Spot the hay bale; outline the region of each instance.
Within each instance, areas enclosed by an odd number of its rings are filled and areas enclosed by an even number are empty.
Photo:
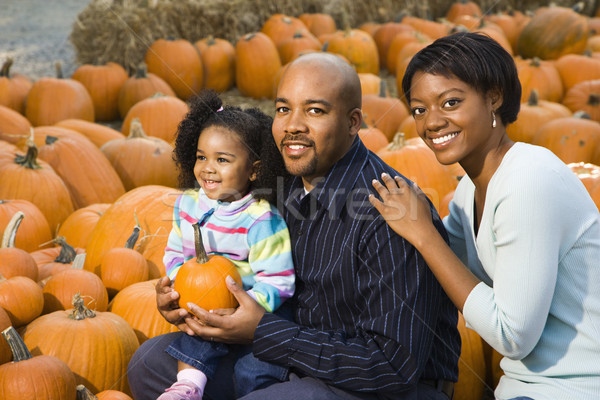
[[[70,37],[76,51],[76,61],[80,64],[90,63],[101,64],[111,61],[121,63],[131,74],[143,59],[146,51],[153,41],[160,38],[182,38],[194,42],[211,34],[228,40],[235,44],[240,37],[247,33],[258,31],[269,16],[275,13],[297,16],[305,12],[320,12],[332,15],[339,28],[356,27],[365,22],[389,22],[402,13],[407,13],[418,17],[437,19],[443,17],[454,0],[406,0],[402,2],[394,0],[111,0],[93,0],[76,18]],[[532,10],[543,4],[544,0],[480,0],[482,11],[487,13],[511,9],[523,11]],[[585,11],[590,14],[594,11],[596,0],[587,0]],[[554,4],[569,6],[575,4],[576,0],[559,0]]]

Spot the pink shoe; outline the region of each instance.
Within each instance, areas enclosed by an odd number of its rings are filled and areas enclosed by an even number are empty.
[[[202,393],[200,393],[199,388],[191,382],[187,380],[182,380],[174,383],[171,387],[167,388],[163,394],[159,396],[157,400],[202,400]]]

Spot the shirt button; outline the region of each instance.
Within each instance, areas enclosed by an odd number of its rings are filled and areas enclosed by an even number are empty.
[[[303,234],[303,230],[300,228],[297,230],[297,234],[300,236]]]

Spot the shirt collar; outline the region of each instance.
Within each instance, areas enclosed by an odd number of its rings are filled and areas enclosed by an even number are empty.
[[[215,209],[214,214],[217,215],[225,216],[237,214],[247,208],[251,204],[254,199],[252,193],[249,193],[240,199],[230,202],[225,202],[208,198],[204,191],[200,187],[198,190],[198,195],[200,200],[199,203],[202,209],[206,208],[205,212],[211,209]]]
[[[367,160],[368,151],[360,139],[356,137],[347,153],[337,162],[334,164],[328,174],[310,191],[308,195],[315,197],[318,202],[329,211],[332,216],[338,217],[345,205],[349,196],[352,192],[363,168]],[[289,189],[286,191],[287,197],[284,203],[287,208],[292,200],[298,201],[299,195],[304,193],[303,185],[301,177],[294,176],[291,180]]]

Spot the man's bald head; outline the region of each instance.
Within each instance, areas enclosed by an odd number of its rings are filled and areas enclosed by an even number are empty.
[[[307,79],[311,79],[309,74],[319,74],[327,83],[333,92],[339,91],[340,97],[346,102],[349,109],[356,108],[361,109],[362,93],[360,80],[356,71],[351,65],[342,58],[332,53],[322,52],[311,52],[303,55],[293,60],[288,66],[282,78],[293,69],[301,68],[307,75]]]

